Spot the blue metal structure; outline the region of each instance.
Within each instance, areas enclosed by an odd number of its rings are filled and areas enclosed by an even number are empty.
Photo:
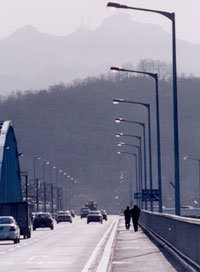
[[[0,122],[0,203],[20,202],[23,201],[22,194],[21,178],[20,173],[19,158],[18,154],[16,137],[15,136],[13,126],[11,121]]]

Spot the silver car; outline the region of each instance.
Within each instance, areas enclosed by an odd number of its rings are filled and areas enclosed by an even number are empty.
[[[100,222],[102,225],[103,221],[103,217],[100,211],[90,211],[87,216],[87,224],[89,224],[91,222]]]
[[[10,216],[0,216],[0,240],[13,240],[15,244],[20,242],[20,229],[14,217]]]

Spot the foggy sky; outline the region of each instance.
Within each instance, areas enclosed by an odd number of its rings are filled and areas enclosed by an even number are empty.
[[[107,0],[0,0],[0,39],[4,38],[9,35],[17,29],[26,25],[32,25],[38,29],[39,31],[51,34],[64,36],[74,31],[77,27],[84,26],[94,29],[100,25],[103,19],[116,13],[121,12],[119,13],[131,14],[134,21],[159,24],[162,27],[169,32],[171,32],[171,24],[169,20],[160,15],[142,12],[106,8]],[[139,7],[163,10],[176,13],[176,19],[177,37],[184,40],[200,44],[200,37],[199,33],[200,19],[199,13],[200,7],[200,0],[170,0],[166,1],[162,0],[126,0],[116,1],[112,0],[112,2],[116,2],[132,6]]]

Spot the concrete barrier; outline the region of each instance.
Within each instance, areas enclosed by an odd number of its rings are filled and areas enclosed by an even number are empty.
[[[159,236],[182,254],[196,265],[200,266],[200,219],[194,219],[176,216],[175,215],[163,214],[146,211],[141,211],[140,222],[145,227],[154,233]]]

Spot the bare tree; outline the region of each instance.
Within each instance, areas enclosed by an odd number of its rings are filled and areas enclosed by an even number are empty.
[[[172,76],[171,65],[159,60],[147,59],[142,59],[137,65],[137,70],[149,72],[154,73],[158,73],[159,78],[164,80],[168,80]]]

